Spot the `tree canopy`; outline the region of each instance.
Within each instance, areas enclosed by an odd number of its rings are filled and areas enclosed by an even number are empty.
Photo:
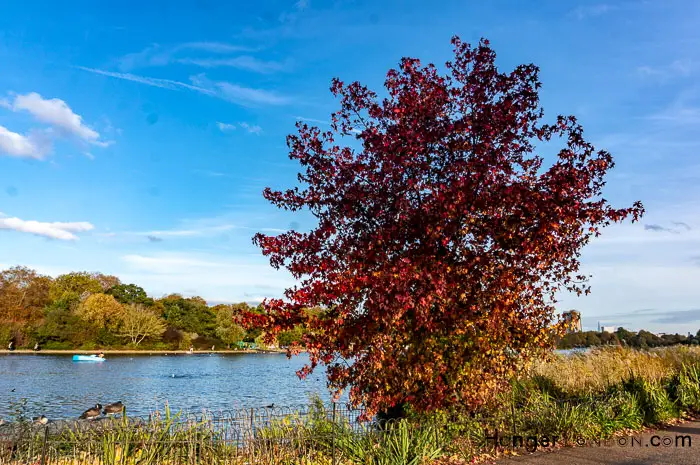
[[[298,373],[305,377],[320,363],[327,365],[328,383],[338,392],[349,387],[351,402],[365,405],[369,414],[407,402],[422,412],[456,405],[475,407],[489,401],[494,393],[505,386],[513,374],[553,345],[558,329],[553,329],[555,296],[558,291],[589,293],[586,277],[580,274],[579,252],[604,226],[630,218],[636,221],[644,211],[641,203],[616,209],[602,196],[605,174],[614,166],[612,155],[589,144],[574,116],[559,116],[550,124],[544,122],[538,95],[541,86],[536,65],[522,65],[507,73],[497,70],[494,52],[486,39],[473,47],[454,37],[454,60],[446,64],[447,74],[441,75],[436,67],[408,57],[387,73],[384,98],[358,82],[347,84],[334,78],[330,91],[340,99],[340,109],[332,115],[331,130],[324,131],[299,121],[297,134],[288,136],[289,156],[301,164],[300,186],[284,191],[264,190],[264,195],[273,205],[292,211],[307,210],[318,222],[309,232],[290,231],[273,237],[259,233],[253,239],[275,268],[286,267],[299,282],[280,299],[266,300],[264,314],[249,317],[272,335],[302,325],[310,330],[304,337],[311,363]],[[326,310],[316,316],[303,310],[318,305]],[[542,151],[556,154],[548,164]]]
[[[0,271],[0,348],[12,341],[17,348],[32,348],[36,342],[44,349],[85,349],[130,347],[164,349],[187,349],[192,345],[199,349],[231,346],[236,349],[239,341],[258,341],[263,331],[259,328],[244,328],[240,326],[240,315],[252,309],[246,302],[212,307],[201,296],[184,297],[175,293],[158,299],[150,296],[137,284],[123,284],[118,277],[97,272],[72,272],[55,277],[44,276],[29,268],[17,266]]]

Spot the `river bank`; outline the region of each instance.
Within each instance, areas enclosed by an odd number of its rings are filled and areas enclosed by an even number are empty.
[[[188,355],[191,353],[186,350],[150,350],[146,349],[138,350],[120,349],[88,350],[45,350],[35,351],[27,349],[19,349],[12,351],[5,349],[0,351],[0,355],[11,355],[15,354],[28,355],[74,355],[72,354],[86,355],[95,354],[101,352],[106,355]],[[267,353],[286,353],[286,350],[280,349],[247,349],[235,350],[196,350],[191,354],[244,354]]]

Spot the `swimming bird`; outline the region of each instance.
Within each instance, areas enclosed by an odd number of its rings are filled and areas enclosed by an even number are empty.
[[[270,409],[274,408],[275,404],[273,403],[269,405],[264,408],[268,408]]]
[[[106,405],[103,410],[103,414],[106,415],[110,415],[123,413],[124,407],[124,406],[121,401],[119,401],[114,403]]]
[[[87,419],[91,420],[98,417],[101,413],[102,405],[98,403],[92,408],[86,410],[79,418],[80,419]]]
[[[45,425],[48,423],[48,419],[46,416],[42,415],[33,418],[34,423],[38,424]]]

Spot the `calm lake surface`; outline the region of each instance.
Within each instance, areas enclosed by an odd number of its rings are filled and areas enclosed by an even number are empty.
[[[238,408],[264,407],[272,403],[281,407],[307,406],[310,395],[317,394],[327,402],[331,399],[326,387],[324,370],[319,370],[302,382],[295,373],[309,359],[303,354],[288,360],[284,354],[242,354],[146,355],[108,356],[104,363],[73,362],[71,355],[0,355],[0,418],[7,418],[13,402],[27,398],[27,416],[45,415],[50,419],[74,418],[96,403],[106,404],[118,401],[124,402],[130,415],[144,416],[155,410],[162,410],[167,400],[173,411],[181,410],[197,414],[204,409],[212,412]]]

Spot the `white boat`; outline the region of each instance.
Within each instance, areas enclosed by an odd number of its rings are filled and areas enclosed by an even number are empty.
[[[105,359],[96,355],[73,355],[72,361],[97,362],[101,362],[105,361]]]

